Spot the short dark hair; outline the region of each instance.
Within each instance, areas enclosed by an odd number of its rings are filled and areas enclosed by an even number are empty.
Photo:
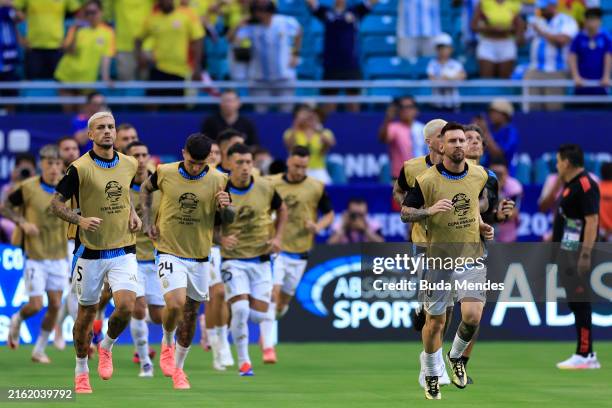
[[[483,147],[484,148],[486,148],[486,139],[485,139],[483,130],[477,125],[475,124],[469,124],[464,126],[464,132],[473,131],[477,132],[480,136],[482,141]]]
[[[281,160],[277,159],[270,163],[268,170],[270,175],[285,173],[287,171],[287,167],[285,162]]]
[[[124,151],[127,152],[133,147],[142,146],[149,148],[148,147],[146,144],[138,140],[137,140],[130,143],[125,147]]]
[[[217,143],[220,144],[225,141],[227,141],[236,136],[241,137],[246,142],[246,138],[245,134],[237,130],[232,128],[229,128],[224,130],[217,135]]]
[[[608,181],[612,181],[612,162],[607,162],[602,164],[601,169],[602,180]]]
[[[446,124],[441,130],[441,135],[444,136],[446,132],[454,130],[461,130],[465,132],[465,127],[461,124],[457,122],[453,122],[451,121]]]
[[[56,143],[58,147],[61,146],[62,143],[66,141],[72,141],[76,143],[78,147],[78,141],[72,136],[64,136],[62,137],[56,141]]]
[[[240,143],[236,143],[229,148],[227,153],[228,157],[234,154],[245,154],[252,153],[251,149],[246,144]]]
[[[575,144],[564,144],[559,147],[558,152],[559,155],[562,160],[567,160],[572,166],[577,168],[584,166],[584,154],[582,149],[579,145]]]
[[[296,145],[294,146],[293,146],[290,152],[290,156],[309,157],[310,155],[310,151],[308,147],[301,145]]]
[[[186,141],[185,146],[185,150],[190,154],[193,159],[198,160],[205,160],[210,153],[211,147],[210,139],[201,133],[194,133],[189,136]]]
[[[407,100],[411,101],[414,105],[416,107],[418,107],[418,105],[414,96],[410,94],[406,94],[395,98],[393,100],[393,104],[399,107],[401,105],[402,101]]]
[[[132,124],[128,123],[123,123],[118,126],[117,127],[116,131],[118,132],[124,130],[135,129],[135,128]]]
[[[237,96],[239,96],[237,91],[235,89],[231,88],[226,88],[221,91],[221,95],[228,94],[233,94]]]
[[[315,112],[315,108],[308,104],[303,103],[295,106],[292,113],[293,117],[295,118],[299,112],[303,110],[307,110],[311,112]]]
[[[585,19],[593,18],[602,19],[603,13],[603,12],[601,8],[589,8],[585,11],[584,15]]]
[[[270,154],[270,152],[269,150],[265,148],[260,146],[257,146],[253,148],[252,149],[251,153],[252,151],[253,156],[260,154]]]
[[[36,158],[32,153],[26,152],[22,152],[24,153],[17,153],[15,156],[15,166],[18,166],[20,163],[25,162],[30,162],[35,168],[36,166]]]

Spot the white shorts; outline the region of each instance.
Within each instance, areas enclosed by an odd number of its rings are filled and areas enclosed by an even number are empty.
[[[73,284],[75,285],[78,300],[80,305],[87,306],[97,304],[99,301],[104,280],[108,280],[111,290],[115,292],[122,290],[128,290],[137,293],[139,289],[138,276],[138,268],[135,254],[128,254],[109,259],[86,259],[80,258],[76,259],[75,266],[72,273]]]
[[[51,260],[38,260],[26,259],[23,275],[26,287],[26,291],[29,297],[38,296],[43,296],[46,291],[65,291],[68,274],[68,266],[65,259]]]
[[[211,249],[209,258],[210,260],[210,276],[209,285],[210,287],[214,286],[218,284],[222,284],[223,282],[221,275],[221,258],[220,247],[214,245]]]
[[[209,297],[209,273],[210,264],[208,261],[204,262],[199,262],[185,259],[168,254],[159,254],[156,258],[158,276],[161,283],[161,290],[164,295],[173,290],[181,288],[186,288],[188,297],[199,302],[208,301]]]
[[[301,279],[307,265],[307,260],[289,253],[281,252],[275,259],[273,265],[273,282],[274,286],[281,286],[281,292],[293,296]]]
[[[162,293],[160,281],[157,275],[157,267],[154,261],[147,262],[138,262],[138,276],[139,290],[137,293],[137,297],[145,296],[148,305],[160,306],[164,306],[165,302]]]
[[[459,289],[443,290],[431,290],[423,291],[423,303],[425,311],[431,315],[441,315],[446,313],[446,308],[453,306],[455,301],[461,301],[466,298],[473,298],[483,303],[486,302],[486,291],[476,289],[476,290],[468,288],[464,289],[460,288]],[[427,271],[425,279],[431,282],[449,282],[454,289],[455,282],[460,283],[466,282],[472,284],[476,284],[483,285],[486,281],[486,267],[483,268],[467,270],[462,273],[454,272],[451,277],[449,271]]]
[[[513,38],[501,39],[490,39],[481,37],[478,43],[476,52],[478,60],[484,60],[496,63],[500,63],[508,61],[512,61],[517,59],[517,46],[515,41]]]
[[[226,295],[226,299],[230,299],[236,296],[246,294],[255,299],[269,303],[271,299],[272,289],[272,278],[271,265],[270,261],[250,260],[228,260],[222,262],[221,268],[223,281],[225,285]]]

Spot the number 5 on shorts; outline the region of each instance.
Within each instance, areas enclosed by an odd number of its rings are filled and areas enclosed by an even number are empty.
[[[77,279],[76,277],[77,282],[80,282],[82,279],[83,278],[82,273],[83,267],[81,266],[77,266],[76,270],[77,272]]]
[[[173,265],[171,262],[167,261],[163,262],[160,262],[158,266],[159,278],[161,278],[165,276],[164,272],[162,271],[168,271],[171,273],[173,273]]]

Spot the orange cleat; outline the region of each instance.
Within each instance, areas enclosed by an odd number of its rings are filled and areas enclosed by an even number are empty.
[[[92,389],[89,380],[89,374],[87,373],[82,373],[84,374],[80,374],[75,377],[75,392],[78,394],[90,394],[92,393]]]
[[[183,369],[177,368],[175,368],[172,376],[173,384],[174,389],[191,389],[190,384],[185,373]]]
[[[272,346],[271,348],[263,349],[263,360],[264,364],[276,364],[277,362],[277,358],[275,350]]]
[[[113,373],[112,351],[108,351],[101,347],[98,347],[98,359],[99,357],[98,366],[98,372],[100,376],[103,380],[108,380],[112,377]]]
[[[240,366],[239,371],[239,375],[242,376],[254,376],[254,373],[251,365],[249,362],[245,362]]]
[[[174,373],[175,368],[175,364],[174,353],[175,349],[174,345],[170,346],[166,345],[162,343],[162,348],[160,358],[160,366],[165,377],[172,377]]]

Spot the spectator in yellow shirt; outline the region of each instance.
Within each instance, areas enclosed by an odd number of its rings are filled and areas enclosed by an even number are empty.
[[[25,59],[25,74],[28,79],[52,79],[57,65],[62,55],[61,47],[64,36],[64,23],[66,14],[76,12],[80,6],[79,0],[15,0],[15,8],[24,13],[27,25],[27,35],[25,43],[26,50]]]
[[[142,51],[142,42],[148,38],[152,38],[153,59],[149,77],[150,81],[183,81],[191,76],[195,80],[201,80],[201,62],[202,58],[204,30],[199,19],[192,9],[184,7],[175,7],[173,0],[158,0],[159,9],[155,11],[146,19],[141,33],[136,42],[136,49],[140,56],[140,65],[148,65],[147,57]],[[183,89],[152,89],[147,92],[148,95],[167,96],[183,96]]]
[[[115,25],[116,42],[117,52],[116,56],[117,74],[117,79],[121,81],[128,81],[135,80],[138,76],[138,62],[134,51],[136,38],[141,31],[146,19],[153,11],[155,0],[106,0],[105,7],[105,12],[108,11],[110,19],[114,21]]]

